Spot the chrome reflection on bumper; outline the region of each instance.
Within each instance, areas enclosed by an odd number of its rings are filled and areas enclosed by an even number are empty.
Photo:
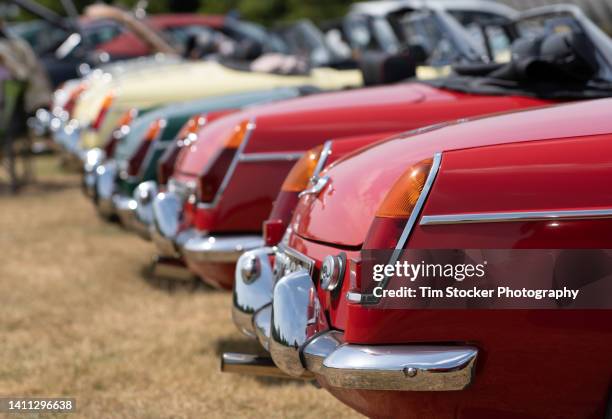
[[[306,270],[299,270],[281,278],[274,287],[270,324],[269,347],[272,358],[278,367],[289,375],[300,378],[310,378],[319,374],[332,386],[342,388],[399,391],[460,391],[470,385],[473,379],[478,349],[472,346],[438,345],[360,345],[344,343],[342,332],[329,329],[321,308],[311,276]]]
[[[300,351],[307,341],[319,331],[312,329],[317,327],[318,320],[323,324],[324,330],[329,328],[316,297],[316,290],[309,273],[305,270],[299,270],[281,278],[275,285],[273,292],[272,310],[270,328],[269,350],[274,361],[279,367],[289,375],[307,379],[313,375],[302,364]]]
[[[148,240],[150,240],[150,230],[153,226],[154,218],[152,203],[158,192],[157,183],[154,181],[146,181],[138,185],[134,191],[133,198],[136,202],[135,217],[133,223],[133,228],[139,235]]]
[[[83,168],[83,190],[86,196],[93,198],[95,194],[96,176],[97,178],[96,170],[103,162],[106,156],[103,150],[96,148],[88,150],[85,154]]]
[[[256,312],[253,316],[253,326],[255,330],[255,334],[260,344],[266,351],[270,351],[270,333],[271,327],[272,309],[272,305],[268,304]]]
[[[382,390],[427,391],[453,391],[465,389],[472,381],[478,350],[474,347],[426,345],[374,346],[349,345],[345,344],[332,351],[323,361],[320,372],[332,386],[344,388]]]
[[[218,263],[227,263],[236,262],[245,251],[251,250],[263,246],[264,242],[262,237],[257,235],[223,236],[214,236],[198,234],[186,242],[181,248],[182,255],[189,261],[195,263],[205,262]]]
[[[80,133],[81,131],[76,121],[72,120],[67,123],[59,129],[53,133],[53,139],[62,149],[71,154],[78,155],[80,154]]]
[[[113,196],[115,192],[115,181],[117,173],[117,168],[114,161],[107,161],[105,164],[101,165],[96,168],[95,200],[99,213],[105,217],[109,217],[115,214],[115,211],[113,201]]]
[[[133,229],[133,225],[135,224],[135,212],[137,204],[135,200],[126,196],[116,194],[112,198],[114,209],[119,218],[120,221],[123,226],[128,229]]]
[[[263,247],[248,251],[240,256],[236,265],[235,278],[233,293],[233,298],[232,317],[235,325],[241,332],[251,337],[255,337],[255,329],[253,323],[253,317],[255,313],[263,307],[271,303],[272,299],[272,292],[274,284],[274,276],[270,258],[274,253],[275,249],[271,247]],[[257,268],[257,272],[252,272],[254,264]]]
[[[180,218],[183,204],[183,200],[179,196],[172,192],[160,192],[153,198],[152,205],[153,222],[150,229],[151,238],[156,245],[160,254],[165,257],[180,257],[179,246],[178,240],[179,236]],[[186,235],[183,231],[181,241],[184,242],[193,234]]]

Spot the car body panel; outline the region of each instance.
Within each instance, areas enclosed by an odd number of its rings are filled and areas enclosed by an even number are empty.
[[[471,124],[455,124],[414,137],[401,137],[352,157],[351,161],[341,162],[333,167],[331,187],[322,193],[320,199],[313,201],[309,219],[303,221],[296,227],[299,235],[315,240],[336,243],[347,246],[358,246],[362,244],[369,226],[363,224],[363,220],[372,218],[385,193],[401,172],[414,163],[432,156],[434,152],[473,147],[494,143],[513,143],[525,138],[543,140],[564,137],[578,137],[591,133],[607,133],[609,126],[602,117],[605,113],[605,99],[556,108],[552,107],[522,114],[520,119],[511,113],[493,118],[483,118]],[[320,221],[328,217],[336,218],[341,214],[339,221],[332,226]],[[347,204],[357,199],[361,204],[347,212]],[[548,125],[537,124],[543,118],[552,122]],[[478,127],[478,136],[473,135],[473,125]],[[353,182],[357,174],[362,180],[358,183]],[[338,199],[328,199],[332,192]]]

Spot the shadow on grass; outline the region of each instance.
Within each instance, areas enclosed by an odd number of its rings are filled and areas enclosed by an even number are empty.
[[[27,184],[19,187],[16,193],[13,193],[7,179],[3,177],[0,177],[0,196],[10,197],[11,196],[22,196],[47,195],[71,189],[80,188],[80,180],[71,178],[52,180],[47,179],[43,180],[34,180]]]
[[[191,293],[200,292],[206,292],[210,293],[215,292],[219,292],[221,291],[208,285],[195,276],[185,278],[181,278],[173,276],[156,274],[155,271],[155,264],[153,261],[151,264],[143,266],[141,269],[141,276],[148,285],[154,288],[168,293],[185,292]]]
[[[245,338],[222,338],[216,341],[215,353],[220,359],[223,353],[228,352],[255,354],[262,356],[270,356],[255,339]],[[252,375],[251,377],[261,384],[268,386],[299,385],[311,385],[311,382],[303,380],[288,377],[286,378],[275,377],[257,376]]]

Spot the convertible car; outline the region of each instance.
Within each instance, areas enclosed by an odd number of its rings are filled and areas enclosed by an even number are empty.
[[[393,86],[319,95],[261,107],[227,116],[202,129],[197,146],[183,150],[166,191],[154,200],[155,228],[153,236],[161,253],[167,256],[184,257],[190,270],[208,282],[228,288],[233,284],[234,263],[242,252],[262,245],[261,224],[267,217],[284,179],[296,159],[306,150],[331,138],[337,141],[354,136],[415,129],[453,119],[545,105],[554,101],[611,96],[609,73],[612,42],[574,7],[542,9],[522,15],[513,28],[529,27],[530,34],[514,42],[512,61],[505,63],[457,67],[457,75],[429,82],[402,83]],[[531,36],[538,27],[539,36]]]
[[[148,227],[143,226],[136,214],[144,220],[151,220],[150,207],[143,202],[140,208],[133,197],[136,187],[143,182],[156,182],[158,161],[164,154],[167,148],[174,143],[182,142],[181,146],[185,146],[188,141],[186,137],[206,124],[234,110],[238,110],[244,107],[298,97],[316,91],[316,89],[299,88],[284,88],[237,94],[169,105],[152,111],[131,122],[123,130],[125,136],[115,130],[108,140],[103,152],[95,149],[89,150],[83,175],[87,193],[93,198],[102,215],[108,217],[117,214],[125,226],[134,229],[146,237],[148,233]],[[156,185],[141,186],[136,195],[141,198],[150,194],[143,194],[144,187],[157,189]],[[105,162],[100,163],[105,156]],[[119,125],[124,126],[123,121]]]
[[[42,30],[38,37],[44,39],[38,53],[54,86],[59,86],[62,82],[79,76],[85,68],[106,63],[110,61],[123,60],[158,53],[180,54],[184,50],[187,40],[185,34],[207,31],[223,31],[227,25],[223,16],[190,15],[155,15],[142,20],[137,19],[127,12],[113,7],[96,5],[87,9],[85,16],[79,19],[77,28],[73,28],[73,32],[66,31],[63,37],[58,35],[57,30],[52,31],[54,38],[45,37],[48,31]]]
[[[250,62],[230,60],[183,62],[126,73],[117,78],[103,77],[89,83],[77,99],[71,119],[66,125],[66,129],[57,132],[61,142],[73,145],[74,149],[84,150],[99,146],[108,136],[122,114],[131,107],[144,108],[185,100],[199,99],[237,93],[285,87],[309,85],[324,89],[335,89],[359,86],[363,83],[361,73],[356,69],[336,68],[333,62],[319,62],[314,65],[308,60],[287,53],[300,54],[304,51],[294,51],[290,45],[285,45],[279,36],[279,52],[261,55],[257,60]],[[297,24],[294,30],[300,32],[309,30],[310,25]],[[325,45],[308,45],[313,49],[326,49]]]
[[[325,185],[302,196],[282,242],[276,247],[251,253],[254,262],[236,268],[235,310],[257,308],[249,324],[243,320],[237,324],[243,331],[256,336],[281,371],[289,376],[315,380],[340,400],[369,417],[509,418],[520,417],[596,418],[609,411],[612,339],[611,260],[609,252],[612,226],[612,201],[607,189],[611,173],[612,121],[607,113],[612,100],[603,99],[452,123],[391,138],[338,161],[320,175]],[[489,262],[486,279],[500,274],[512,288],[575,289],[582,296],[575,301],[544,298],[534,303],[499,305],[465,297],[443,306],[424,296],[397,300],[383,291],[400,291],[404,282],[394,273],[379,281],[364,266],[373,251],[385,265],[408,260],[417,264],[429,255],[447,255],[442,260],[463,264],[476,260]],[[278,375],[267,359],[253,355],[224,353],[222,370]],[[562,366],[571,364],[580,358],[580,380],[568,380]],[[440,289],[454,282],[438,277],[421,284]]]
[[[450,2],[431,2],[425,7],[420,3],[391,2],[394,8],[386,7],[386,25],[402,35],[401,42],[408,47],[408,54],[372,60],[359,59],[370,64],[362,67],[362,71],[351,69],[355,63],[340,55],[311,23],[302,21],[288,27],[280,28],[269,33],[272,49],[264,50],[262,57],[247,65],[243,63],[238,65],[232,55],[218,63],[181,64],[150,72],[140,72],[131,77],[101,79],[80,95],[73,113],[73,120],[64,136],[69,144],[78,144],[78,149],[86,149],[98,146],[107,136],[121,114],[129,107],[148,107],[179,100],[284,86],[310,85],[325,89],[352,87],[362,85],[362,73],[370,80],[391,81],[416,75],[429,78],[439,75],[450,63],[459,61],[470,62],[488,59],[486,46],[478,43],[461,25],[449,13],[454,12],[463,16],[463,21],[492,31],[508,20],[512,10],[504,7],[492,7],[481,1],[459,2],[453,7]],[[499,39],[506,39],[509,34],[498,33],[495,45],[506,45]],[[192,84],[184,84],[185,75],[199,82]],[[383,74],[393,74],[394,77],[381,77],[379,68],[388,68]],[[285,57],[271,56],[265,52],[280,53]],[[372,27],[382,31],[382,21]],[[378,6],[366,10],[374,13]]]

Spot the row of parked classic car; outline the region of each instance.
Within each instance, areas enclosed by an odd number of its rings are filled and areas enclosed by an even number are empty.
[[[520,13],[490,1],[395,1],[355,3],[340,23],[323,31],[304,21],[268,37],[280,45],[246,60],[215,50],[214,60],[185,61],[159,57],[108,65],[58,88],[50,112],[37,115],[63,150],[63,160],[83,165],[83,187],[103,218],[115,219],[157,247],[156,273],[178,278],[194,274],[212,286],[233,290],[232,315],[238,330],[258,341],[268,355],[223,353],[222,371],[317,380],[324,389],[359,412],[374,417],[551,418],[593,418],[611,414],[612,311],[556,307],[500,310],[444,310],[414,305],[398,309],[376,308],[361,270],[363,250],[454,249],[464,258],[470,249],[550,249],[547,266],[554,269],[563,249],[609,249],[612,235],[612,40],[573,5],[548,6]],[[586,274],[574,279],[583,293],[610,299],[610,277]],[[519,279],[535,261],[528,259],[513,267]]]

